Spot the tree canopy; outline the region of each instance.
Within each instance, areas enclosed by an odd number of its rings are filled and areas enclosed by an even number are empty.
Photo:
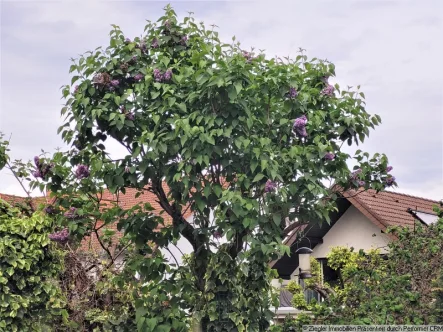
[[[98,219],[109,225],[115,222],[124,234],[121,240],[136,246],[134,254],[127,258],[125,267],[128,276],[122,283],[137,282],[130,276],[138,273],[143,285],[136,304],[138,329],[144,331],[185,330],[190,315],[206,330],[265,330],[272,315],[269,309],[273,301],[269,277],[271,273],[268,263],[289,250],[281,241],[289,230],[313,220],[324,223],[335,208],[339,190],[361,187],[379,190],[395,184],[386,156],[377,154],[372,157],[358,149],[354,158],[341,150],[343,143],[358,144],[369,136],[369,130],[380,124],[380,117],[365,111],[364,93],[359,90],[342,89],[328,81],[336,72],[332,63],[314,58],[309,60],[302,49],[295,59],[268,58],[264,52],[247,51],[233,38],[229,44],[219,40],[217,31],[196,23],[191,14],[179,22],[173,9],[169,5],[156,23],[148,21],[142,36],[129,39],[115,24],[110,34],[110,45],[105,49],[99,48],[73,60],[71,84],[62,87],[66,103],[61,112],[67,119],[59,131],[65,142],[72,145],[70,151],[56,152],[52,158],[36,157],[33,185],[49,191],[57,198],[53,216],[60,228],[60,236],[81,238],[95,232]],[[126,208],[113,204],[104,205],[97,196],[105,189],[117,195],[125,193],[129,188],[154,194],[164,213],[158,214],[147,204]],[[181,266],[166,260],[158,250],[176,242],[180,238],[187,239],[194,252],[185,258]],[[109,142],[117,142],[127,152],[122,156],[114,157]],[[346,165],[352,158],[357,165],[352,170]],[[187,211],[192,212],[192,220],[185,218]]]

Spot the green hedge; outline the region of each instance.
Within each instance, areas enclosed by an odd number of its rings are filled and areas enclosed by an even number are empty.
[[[51,230],[51,220],[41,213],[35,213],[30,217],[22,215],[18,209],[13,208],[4,201],[0,200],[0,331],[52,331],[51,325],[66,315],[64,298],[58,284],[58,276],[63,267],[63,252],[50,243],[48,236]]]

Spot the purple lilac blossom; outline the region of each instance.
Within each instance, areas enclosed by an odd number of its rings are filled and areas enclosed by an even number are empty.
[[[392,186],[394,183],[396,179],[394,176],[391,176],[387,178],[386,179],[385,181],[387,186]]]
[[[388,166],[386,169],[386,172],[388,172],[392,171],[393,167],[392,166]]]
[[[77,168],[75,172],[77,179],[83,179],[89,177],[90,173],[89,168],[87,165],[80,164]]]
[[[40,171],[41,177],[43,178],[48,174],[50,169],[48,165],[45,165],[41,167],[39,171]]]
[[[93,78],[93,83],[98,85],[101,86],[105,86],[109,84],[110,82],[110,78],[109,74],[105,73],[97,73]]]
[[[126,118],[129,120],[134,121],[135,117],[135,115],[131,112],[127,113],[126,114]]]
[[[243,57],[248,61],[246,62],[251,62],[251,61],[253,57],[251,53],[246,51],[242,51]]]
[[[157,48],[159,47],[158,40],[155,38],[154,38],[151,44],[152,49],[153,48]]]
[[[183,35],[180,41],[181,45],[186,46],[187,44],[188,37],[185,35],[184,37]]]
[[[144,77],[144,75],[140,73],[136,75],[135,74],[134,79],[137,81],[141,81]]]
[[[302,115],[302,116],[294,120],[293,129],[299,137],[306,137],[307,135],[306,127],[305,127],[307,123],[307,119],[305,115]]]
[[[297,90],[293,87],[292,86],[289,90],[288,95],[289,98],[293,99],[297,97],[298,95],[298,94]]]
[[[33,171],[32,174],[35,178],[43,177],[42,176],[42,175],[40,171],[41,170],[35,170],[37,171]]]
[[[159,69],[154,69],[153,74],[154,74],[154,78],[156,82],[161,82],[163,79],[163,75]]]
[[[167,81],[171,80],[172,76],[172,70],[169,69],[164,73],[163,78],[166,82]]]
[[[49,164],[43,164],[41,160],[37,156],[34,157],[34,162],[36,166],[36,170],[31,173],[34,177],[43,179],[51,170],[54,166],[54,164],[53,163]]]
[[[77,84],[74,88],[74,93],[77,93],[79,89],[79,87]]]
[[[277,184],[274,182],[270,180],[268,180],[265,185],[265,192],[267,193],[273,191],[277,188]]]
[[[78,212],[77,214],[77,209],[75,207],[71,207],[73,208],[70,208],[70,210],[64,213],[64,216],[69,219],[75,219],[79,217]]]
[[[115,87],[117,87],[119,84],[119,80],[118,80],[114,79],[116,80],[111,80],[110,84]]]
[[[63,230],[49,234],[49,239],[56,242],[62,243],[66,243],[69,237],[69,232],[67,228],[64,228]]]
[[[219,231],[214,231],[213,236],[215,237],[213,238],[220,239],[222,237],[222,233]]]
[[[357,182],[360,187],[365,186],[366,182],[362,180],[360,180]]]
[[[51,205],[49,205],[44,208],[44,212],[49,215],[51,215],[55,213],[55,208]]]
[[[332,85],[328,84],[321,92],[321,94],[328,96],[333,96],[334,92],[334,87]]]
[[[362,170],[360,169],[359,169],[355,170],[355,171],[351,173],[351,178],[352,180],[356,180],[358,176],[358,174],[362,173]]]
[[[327,152],[324,157],[326,161],[327,160],[331,161],[335,159],[335,154],[331,153],[332,152]]]
[[[127,38],[125,39],[125,43],[129,44],[130,42],[131,44],[131,39]]]

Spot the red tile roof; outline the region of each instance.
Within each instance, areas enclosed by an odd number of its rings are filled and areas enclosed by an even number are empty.
[[[120,193],[118,196],[107,191],[106,190],[101,198],[104,202],[112,204],[117,202],[119,206],[125,209],[129,209],[137,204],[149,203],[154,209],[152,212],[159,215],[163,210],[157,201],[157,197],[152,193],[146,190],[142,192],[140,196],[136,198],[137,189],[127,188],[125,194]],[[90,236],[92,237],[87,237],[82,241],[81,248],[88,250],[92,250],[96,251],[101,249],[100,243],[95,235]],[[0,198],[13,205],[17,203],[21,204],[25,202],[27,198],[13,195],[0,194]],[[35,209],[42,203],[47,204],[47,197],[32,197],[32,203]],[[116,239],[121,238],[123,234],[117,231],[117,223],[106,226],[106,228],[111,229],[116,231]],[[164,220],[167,225],[171,220],[167,214],[163,213]],[[192,214],[190,209],[187,209],[183,217],[187,218]],[[169,189],[165,184],[164,187],[166,193]],[[96,226],[97,228],[102,225],[99,221]],[[105,228],[101,228],[99,232],[100,234]]]
[[[417,210],[428,213],[435,214],[432,206],[439,205],[438,201],[413,196],[389,191],[385,191],[377,193],[373,190],[364,191],[362,190],[351,190],[342,195],[350,201],[350,202],[373,222],[381,228],[384,229],[391,226],[402,226],[413,227],[414,223],[414,218],[408,211],[408,209]]]
[[[14,205],[21,204],[25,204],[29,202],[29,198],[27,197],[15,196],[17,195],[1,194],[0,192],[0,199],[4,200],[5,201],[14,206]],[[31,201],[31,203],[34,208],[38,208],[40,204],[46,204],[48,200],[47,201],[47,197],[43,196],[39,197],[31,197],[30,203]]]

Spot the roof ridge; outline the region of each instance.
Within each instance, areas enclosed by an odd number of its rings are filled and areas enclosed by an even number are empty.
[[[30,198],[26,196],[21,196],[10,194],[8,194],[0,193],[0,197],[5,196],[19,198],[21,199]]]
[[[37,196],[21,196],[10,194],[0,193],[0,197],[4,196],[17,198],[22,199],[26,199],[31,198],[32,200],[35,199],[46,199],[46,197],[45,195]]]
[[[383,192],[390,193],[391,193],[395,195],[398,195],[412,198],[426,200],[426,201],[433,202],[439,204],[439,201],[430,199],[419,196],[412,195],[403,193],[391,191],[389,190],[385,190],[378,193],[385,193]]]

